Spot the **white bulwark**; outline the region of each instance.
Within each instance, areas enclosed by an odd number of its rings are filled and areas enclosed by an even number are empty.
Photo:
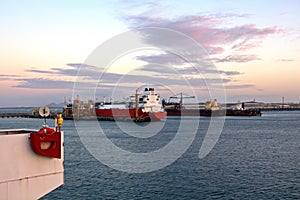
[[[19,200],[26,199],[36,199],[40,198],[51,191],[64,184],[64,161],[63,146],[64,142],[63,137],[63,132],[61,132],[61,158],[54,158],[42,156],[37,154],[32,150],[29,137],[32,130],[0,130],[0,200],[13,199]]]

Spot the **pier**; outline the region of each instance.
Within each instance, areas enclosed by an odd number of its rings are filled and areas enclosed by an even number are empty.
[[[0,113],[0,118],[45,118],[38,115],[30,113]],[[57,114],[58,113],[49,113],[51,114],[47,117],[46,118],[55,118]]]
[[[100,117],[95,116],[94,110],[91,108],[94,102],[90,102],[86,104],[81,103],[79,107],[78,105],[79,103],[75,102],[74,107],[71,105],[62,108],[62,112],[57,111],[51,112],[46,118],[56,118],[57,114],[62,113],[65,120],[81,119],[82,120],[114,120],[114,117]],[[245,102],[246,110],[253,110],[260,111],[262,114],[266,112],[281,111],[300,111],[300,103],[284,103],[286,104],[278,103],[269,103],[257,102],[253,101],[251,102]],[[41,116],[40,116],[37,109],[33,109],[29,112],[20,113],[22,112],[14,113],[10,112],[6,113],[0,113],[0,118],[45,118]],[[237,105],[236,103],[228,103],[221,105],[225,107],[231,108]],[[82,105],[86,105],[83,110]]]
[[[259,110],[264,111],[295,111],[300,110],[300,107],[292,107],[290,108],[262,108]]]
[[[0,116],[2,118],[28,118],[33,117],[31,114],[25,113],[1,113]]]

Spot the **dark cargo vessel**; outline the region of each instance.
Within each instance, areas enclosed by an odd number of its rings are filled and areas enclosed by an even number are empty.
[[[219,105],[216,99],[208,101],[204,104],[183,104],[182,102],[183,98],[195,98],[192,96],[186,96],[184,97],[181,92],[179,95],[176,95],[169,98],[177,98],[181,100],[178,102],[167,102],[163,99],[162,102],[163,107],[167,113],[167,116],[203,116],[207,117],[224,116],[261,116],[261,112],[260,110],[252,109],[245,109],[244,104],[241,104],[235,108],[231,109],[224,109],[220,106]]]

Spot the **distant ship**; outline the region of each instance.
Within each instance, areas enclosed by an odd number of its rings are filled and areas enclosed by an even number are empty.
[[[0,199],[38,199],[60,186],[64,184],[64,139],[64,135],[59,126],[53,129],[48,127],[45,124],[40,130],[20,129],[0,130],[0,158],[1,162],[0,169]],[[45,107],[39,111],[46,117],[51,112]],[[62,124],[61,118],[59,124]]]
[[[196,98],[193,96],[184,95],[182,93],[169,97],[168,103],[164,98],[160,104],[160,95],[155,92],[154,88],[146,88],[140,95],[137,90],[135,95],[131,95],[126,101],[120,102],[109,102],[103,101],[94,103],[91,99],[86,104],[77,97],[72,104],[66,104],[63,114],[66,119],[74,119],[72,118],[82,119],[117,120],[142,122],[145,121],[158,121],[168,116],[203,116],[207,117],[222,116],[261,116],[261,111],[258,109],[251,109],[245,108],[244,104],[239,104],[232,108],[223,109],[216,99],[208,101],[203,104],[201,103],[183,104],[183,99],[188,98]],[[170,99],[177,99],[177,101],[170,101]]]
[[[168,103],[167,101],[163,99],[162,102],[163,107],[167,113],[167,116],[203,116],[207,117],[228,116],[261,116],[261,110],[247,109],[244,108],[244,104],[242,104],[233,109],[224,109],[221,107],[216,99],[208,101],[203,105],[192,103],[194,104],[183,104],[183,99],[186,98],[196,98],[193,96],[184,95],[181,93],[170,97]],[[179,99],[179,102],[171,102],[170,99]]]
[[[155,92],[154,88],[145,88],[143,92],[140,94],[136,91],[135,95],[131,95],[126,102],[97,102],[95,105],[95,113],[97,118],[101,120],[130,120],[138,122],[154,121],[158,121],[166,117],[167,113],[163,108],[160,102],[160,95]]]

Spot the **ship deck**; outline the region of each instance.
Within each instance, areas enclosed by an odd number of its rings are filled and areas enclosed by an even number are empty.
[[[38,130],[28,129],[3,129],[5,130],[0,130],[0,136],[3,135],[19,134],[24,134],[34,132]]]

